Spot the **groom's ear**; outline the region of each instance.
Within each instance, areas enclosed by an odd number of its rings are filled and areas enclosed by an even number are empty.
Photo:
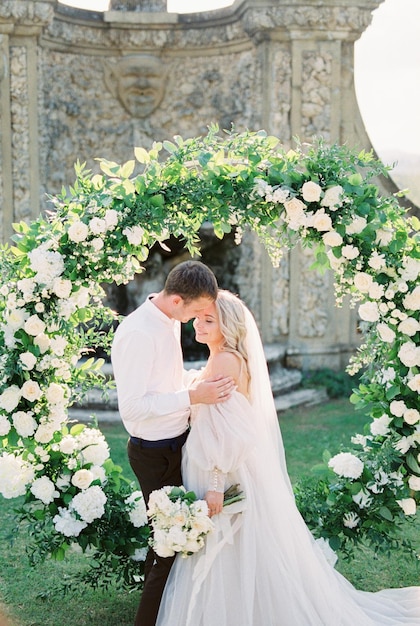
[[[180,296],[176,294],[175,294],[171,296],[172,304],[177,307],[178,306],[183,303],[183,298]]]

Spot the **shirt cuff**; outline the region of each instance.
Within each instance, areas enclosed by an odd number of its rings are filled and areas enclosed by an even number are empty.
[[[188,389],[184,389],[186,390],[182,390],[175,392],[176,400],[177,398],[178,408],[179,410],[186,409],[190,407],[191,403]]]

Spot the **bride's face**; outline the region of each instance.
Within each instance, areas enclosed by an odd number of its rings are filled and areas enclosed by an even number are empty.
[[[196,335],[196,339],[199,343],[203,343],[215,348],[218,346],[223,344],[224,338],[221,332],[220,327],[216,304],[213,302],[209,307],[197,314],[197,315],[193,323]]]

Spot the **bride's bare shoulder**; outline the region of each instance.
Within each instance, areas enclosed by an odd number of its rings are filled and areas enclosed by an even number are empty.
[[[231,376],[236,382],[239,378],[241,369],[241,363],[240,358],[236,355],[230,352],[223,352],[218,353],[212,357],[211,368],[213,376],[219,374],[226,376]]]

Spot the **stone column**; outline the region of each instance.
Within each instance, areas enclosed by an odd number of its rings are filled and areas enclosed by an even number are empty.
[[[256,46],[262,67],[261,91],[264,95],[261,115],[263,128],[280,138],[286,147],[292,146],[294,136],[310,143],[315,136],[322,136],[327,143],[339,142],[369,148],[369,141],[363,128],[355,94],[353,76],[354,70],[353,57],[354,41],[360,37],[372,19],[372,12],[383,0],[369,0],[361,7],[357,0],[319,2],[315,0],[307,0],[294,7],[286,0],[269,3],[253,0],[243,18],[244,27]],[[264,257],[261,263],[261,329],[265,341],[281,341],[287,345],[289,365],[299,367],[342,366],[348,355],[348,346],[357,344],[355,312],[344,307],[340,311],[334,308],[333,276],[329,273],[319,276],[309,269],[313,261],[311,253],[298,247],[284,257],[279,270],[274,270]]]
[[[38,142],[38,75],[38,38],[47,24],[52,20],[54,0],[10,0],[0,7],[0,61],[0,70],[1,142],[0,146],[1,176],[2,238],[7,241],[12,232],[11,223],[23,219],[32,220],[38,216],[40,207],[39,147]]]

